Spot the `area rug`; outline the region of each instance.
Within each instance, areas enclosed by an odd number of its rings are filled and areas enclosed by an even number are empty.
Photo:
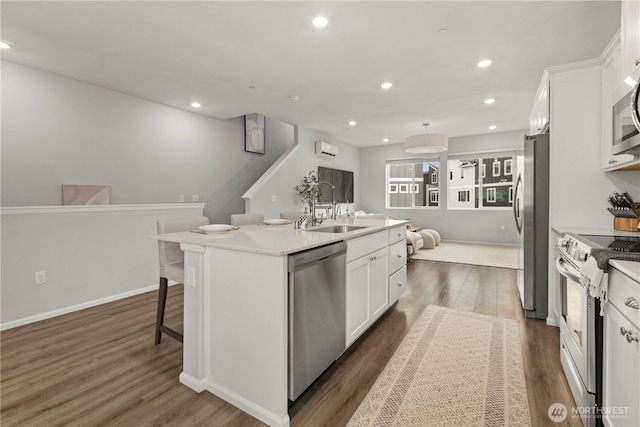
[[[517,269],[517,256],[518,248],[514,245],[509,245],[461,242],[443,241],[433,249],[421,249],[411,256],[412,259],[417,259],[479,265],[496,267]]]
[[[531,426],[518,322],[486,315],[456,311],[452,309],[429,305],[404,339],[349,422],[350,427],[375,426]]]

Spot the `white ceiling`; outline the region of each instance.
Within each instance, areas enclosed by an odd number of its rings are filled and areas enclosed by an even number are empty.
[[[406,136],[424,132],[422,123],[430,122],[429,132],[458,136],[488,133],[488,125],[497,125],[495,132],[528,129],[528,115],[544,68],[598,57],[620,26],[620,1],[344,1],[322,2],[292,1],[196,1],[100,1],[43,2],[1,1],[1,38],[13,48],[1,50],[2,59],[60,74],[190,111],[194,99],[203,104],[198,113],[221,119],[256,112],[289,123],[316,130],[358,146],[379,145],[385,136],[393,143],[402,142]],[[313,17],[324,14],[330,25],[320,30],[310,25]],[[494,64],[484,70],[476,67],[477,61],[490,57]],[[379,87],[384,80],[394,84],[386,91]],[[494,97],[497,101],[488,107],[483,100]],[[359,122],[353,129],[347,124],[350,119]]]

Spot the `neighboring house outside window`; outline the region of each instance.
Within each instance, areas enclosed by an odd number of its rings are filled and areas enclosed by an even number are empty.
[[[489,203],[495,203],[496,201],[496,188],[486,188],[486,201]]]
[[[515,164],[515,152],[497,155],[487,155],[483,157],[479,153],[476,158],[472,156],[458,157],[452,154],[447,162],[447,166],[454,177],[465,177],[458,179],[453,179],[448,182],[448,209],[500,209],[511,208],[513,203],[513,168]],[[469,197],[459,196],[460,191],[469,191]],[[491,174],[487,175],[486,170],[491,170]]]
[[[434,204],[436,207],[439,201],[439,190],[435,189],[437,190],[430,190],[429,193],[430,205]]]
[[[414,160],[388,161],[386,165],[387,187],[386,208],[411,208],[438,207],[439,203],[438,199],[433,200],[431,197],[431,190],[438,190],[439,158],[431,159],[416,159]]]
[[[504,209],[511,208],[513,204],[513,175],[517,176],[515,152],[502,152],[497,156],[495,152],[486,154],[482,153],[459,156],[452,154],[443,165],[447,168],[441,171],[440,157],[410,159],[388,160],[386,164],[386,209],[399,208],[410,209],[417,208],[439,208],[440,201],[439,175],[447,173],[449,179],[444,181],[446,186],[447,209]],[[490,168],[490,176],[485,172]]]
[[[500,176],[501,172],[501,165],[500,161],[496,159],[492,164],[493,170],[493,177],[495,177]]]

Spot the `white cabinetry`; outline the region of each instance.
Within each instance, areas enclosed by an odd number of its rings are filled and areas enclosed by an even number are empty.
[[[640,0],[622,0],[621,6],[621,81],[628,76],[633,76],[637,81],[640,76]]]
[[[538,89],[532,111],[529,118],[530,129],[529,130],[531,136],[545,132],[550,123],[550,80],[548,72],[545,71]]]
[[[347,241],[346,292],[346,346],[351,345],[389,307],[388,290],[388,250],[389,238],[388,231],[386,230]]]
[[[640,414],[640,311],[637,306],[640,301],[640,283],[636,282],[612,267],[609,277],[609,303],[606,309],[604,320],[603,367],[603,421],[605,425],[614,427],[621,426],[637,426]]]
[[[621,51],[618,36],[612,41],[609,55],[604,59],[603,70],[603,98],[602,102],[603,110],[603,125],[601,165],[604,170],[611,171],[627,166],[629,163],[634,161],[634,156],[626,154],[618,155],[613,155],[612,151],[613,143],[613,104],[618,101],[614,96],[621,82],[620,62]]]

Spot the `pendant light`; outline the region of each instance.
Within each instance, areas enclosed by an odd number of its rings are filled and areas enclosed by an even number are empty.
[[[426,130],[429,123],[424,123],[425,129],[425,134],[414,135],[406,138],[405,141],[405,152],[412,153],[436,153],[446,151],[448,148],[448,136],[443,134],[427,134]]]

